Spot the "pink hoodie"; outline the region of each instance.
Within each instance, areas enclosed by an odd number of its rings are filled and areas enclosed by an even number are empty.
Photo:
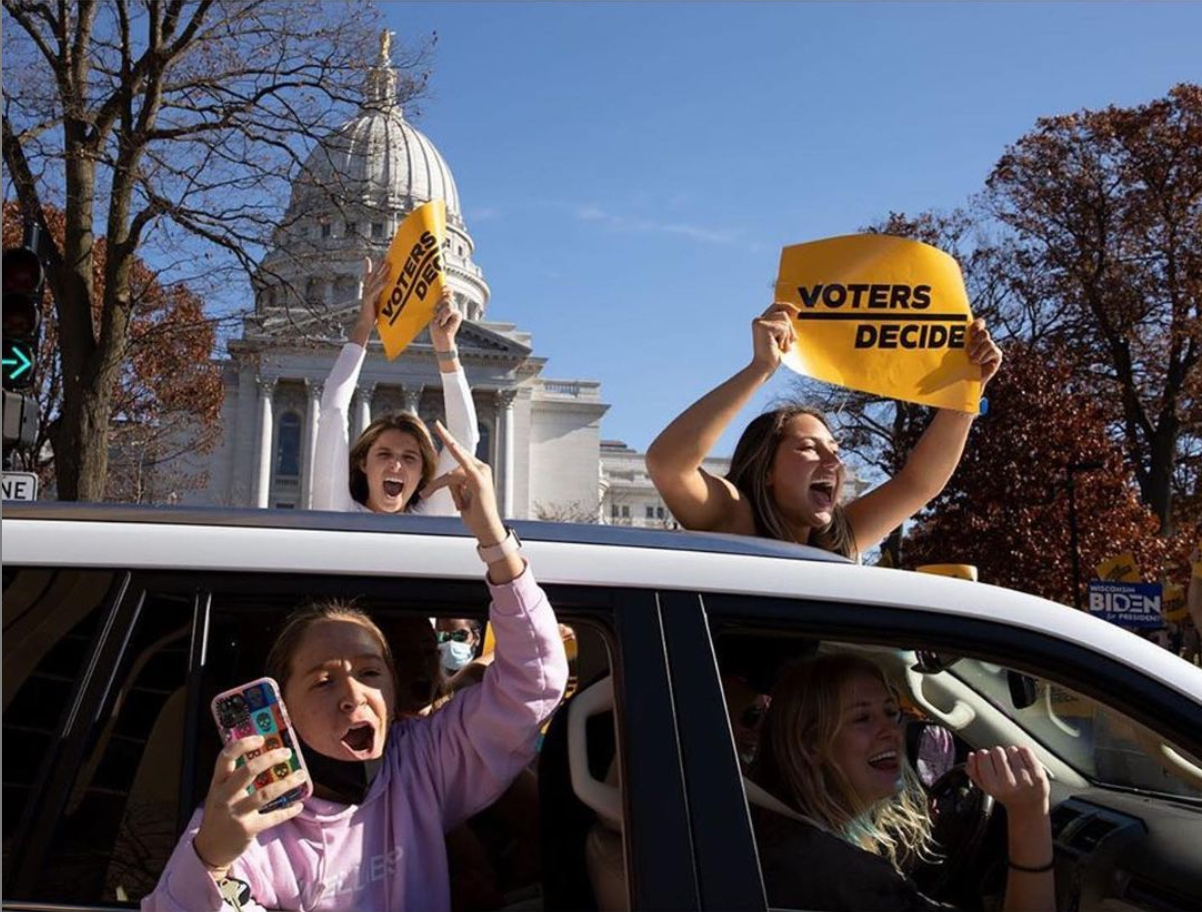
[[[363,804],[354,807],[312,797],[298,816],[264,832],[234,864],[229,876],[250,884],[252,902],[241,907],[295,910],[434,910],[451,908],[444,833],[494,802],[535,755],[539,727],[562,699],[569,668],[552,607],[528,568],[512,583],[492,586],[490,619],[496,640],[496,657],[480,685],[467,688],[431,717],[397,722],[390,728],[383,765]],[[142,910],[230,910],[191,845],[203,815],[196,811],[153,892],[142,900]]]

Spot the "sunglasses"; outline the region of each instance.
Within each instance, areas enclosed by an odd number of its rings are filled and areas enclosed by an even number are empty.
[[[459,642],[467,642],[471,637],[471,631],[463,629],[452,631],[440,631],[436,632],[436,641],[440,644],[450,641]]]

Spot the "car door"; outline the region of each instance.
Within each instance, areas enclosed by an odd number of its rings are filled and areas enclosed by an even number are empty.
[[[1014,700],[1019,696],[1007,674],[1027,675],[1041,682],[1041,696],[1050,702],[1067,699],[1087,700],[1172,746],[1168,756],[1202,758],[1202,692],[1195,669],[1178,668],[1185,690],[1150,675],[1118,649],[1106,651],[1057,635],[1054,613],[1040,630],[1008,623],[1006,618],[965,617],[908,606],[839,604],[807,599],[762,598],[708,593],[702,599],[719,655],[732,640],[743,640],[743,664],[760,663],[767,680],[786,662],[800,660],[829,645],[891,651],[925,649],[951,660],[962,657],[974,659],[968,666],[987,669],[1001,682],[994,693],[980,689],[985,708],[995,708],[1041,738]],[[1053,818],[1054,832],[1070,843],[1057,842],[1057,884],[1062,908],[1119,898],[1138,908],[1160,907],[1132,899],[1151,895],[1148,884],[1159,887],[1160,895],[1193,904],[1202,893],[1202,862],[1184,860],[1174,847],[1185,837],[1193,843],[1202,831],[1202,795],[1191,772],[1193,785],[1156,794],[1130,785],[1112,785],[1104,781],[1103,770],[1079,763],[1074,794],[1063,781],[1052,786],[1081,819],[1080,831],[1064,828],[1065,814]],[[1085,820],[1096,819],[1094,830],[1124,819],[1128,827],[1115,826],[1117,834],[1151,833],[1141,846],[1128,846],[1127,865],[1120,877],[1114,866],[1123,858],[1112,853],[1104,862],[1071,842],[1089,835]],[[967,670],[950,666],[957,686],[981,684]],[[1136,653],[1149,647],[1133,637],[1122,637]],[[838,877],[837,872],[815,871],[813,877]],[[1076,760],[1070,756],[1065,763],[1065,773]],[[1181,662],[1166,654],[1163,661]],[[1049,606],[1049,612],[1070,610]]]
[[[5,660],[5,909],[39,903],[89,907],[133,901],[129,891],[157,876],[153,866],[164,862],[176,840],[180,799],[179,749],[166,752],[177,761],[172,769],[154,746],[176,740],[183,720],[198,601],[195,591],[162,592],[145,575],[121,571],[5,567]]]

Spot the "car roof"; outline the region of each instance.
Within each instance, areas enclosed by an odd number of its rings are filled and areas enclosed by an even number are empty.
[[[851,606],[884,606],[989,620],[1053,635],[1104,652],[1202,701],[1202,671],[1159,647],[1095,617],[1033,595],[948,577],[859,565],[820,549],[756,537],[567,523],[512,522],[539,581],[546,584],[668,589],[720,594],[809,599]],[[5,506],[2,526],[4,563],[11,565],[303,574],[332,574],[480,580],[483,570],[471,539],[459,518],[257,509],[199,508],[45,502]]]
[[[200,526],[287,530],[368,532],[375,534],[415,534],[466,538],[470,536],[458,517],[437,517],[408,513],[385,515],[363,512],[331,512],[285,509],[250,509],[65,502],[9,503],[4,506],[4,519],[34,519],[60,522],[125,523],[182,526]],[[846,558],[815,547],[743,535],[687,532],[616,525],[513,520],[508,522],[523,541],[554,542],[781,557],[796,560],[848,562]]]

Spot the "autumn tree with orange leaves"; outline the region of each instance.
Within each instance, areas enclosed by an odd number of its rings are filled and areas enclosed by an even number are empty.
[[[1183,563],[1192,541],[1184,533],[1172,539],[1157,535],[1158,519],[1141,501],[1122,445],[1113,439],[1108,426],[1107,410],[1070,359],[1047,350],[1015,342],[1008,346],[1005,368],[989,383],[990,413],[976,422],[959,468],[942,494],[922,514],[906,539],[905,566],[951,562],[975,564],[983,581],[1073,604],[1071,539],[1067,490],[1068,466],[1101,461],[1101,469],[1075,474],[1082,593],[1097,564],[1116,554],[1132,550],[1148,582],[1158,580],[1164,573],[1181,582],[1188,574]]]
[[[224,394],[219,364],[213,360],[216,338],[215,325],[205,316],[203,300],[183,285],[164,286],[152,271],[135,256],[131,268],[131,317],[124,346],[126,360],[114,390],[109,440],[112,453],[103,499],[110,501],[162,501],[205,482],[204,477],[188,469],[187,456],[208,451],[216,444],[220,430],[218,421]],[[28,469],[38,473],[43,491],[56,487],[55,431],[61,420],[64,384],[56,313],[48,296],[43,306],[43,327],[37,361],[39,423]],[[3,244],[6,249],[21,244],[23,224],[19,203],[10,202],[3,205]],[[103,238],[97,240],[93,260],[94,314],[102,298],[108,245]],[[66,222],[60,210],[47,210],[43,220],[60,246]]]
[[[1186,498],[1192,514],[1198,498],[1202,448],[1199,396],[1202,391],[1202,86],[1181,84],[1164,98],[1129,108],[1111,108],[1040,119],[1033,130],[1007,149],[988,178],[985,200],[989,213],[1012,231],[1015,275],[1037,278],[1025,299],[1038,302],[1044,323],[1039,344],[1071,353],[1078,377],[1089,396],[1106,405],[1103,417],[1131,467],[1143,501],[1153,511],[1164,534],[1171,534],[1178,521],[1173,499]]]

